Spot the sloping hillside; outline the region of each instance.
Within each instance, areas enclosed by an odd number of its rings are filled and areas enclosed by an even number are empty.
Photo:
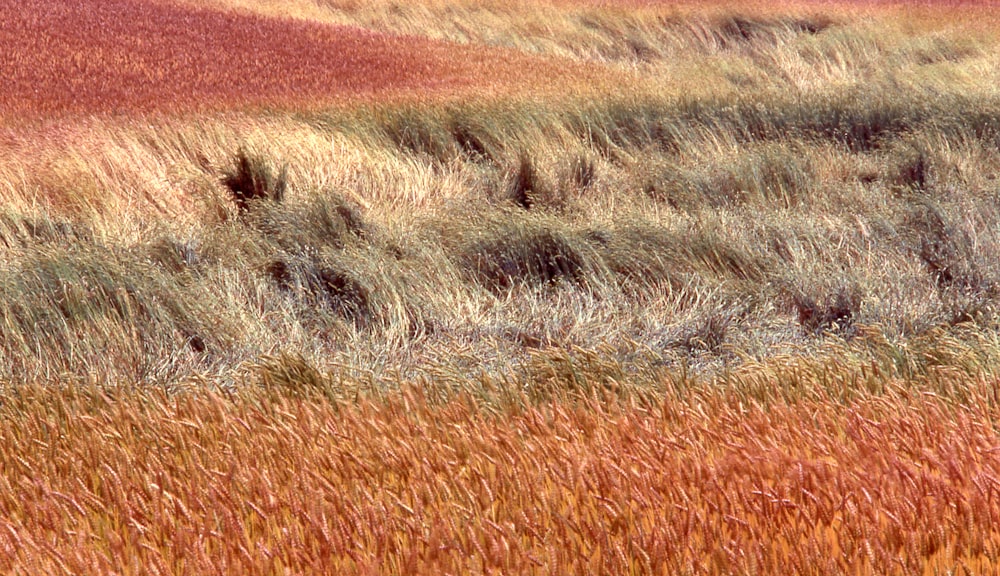
[[[430,92],[492,83],[522,67],[509,60],[511,55],[409,37],[400,37],[348,27],[135,0],[77,0],[55,3],[32,0],[0,4],[0,85],[0,114],[9,118],[79,113],[206,109],[258,106],[302,107],[363,98],[370,95],[425,95]]]

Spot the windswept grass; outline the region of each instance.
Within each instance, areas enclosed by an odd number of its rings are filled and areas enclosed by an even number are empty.
[[[384,396],[365,379],[320,372],[297,357],[268,358],[248,372],[260,387],[227,394],[194,381],[190,392],[176,394],[81,387],[23,387],[7,392],[0,413],[3,529],[0,533],[0,566],[7,571],[102,573],[111,571],[261,573],[284,571],[319,573],[625,573],[915,573],[964,569],[983,574],[996,570],[999,506],[994,496],[997,402],[995,377],[976,378],[951,362],[904,381],[878,364],[843,359],[858,352],[842,348],[824,359],[790,359],[744,368],[719,381],[701,384],[665,370],[626,374],[622,366],[597,355],[536,355],[524,377],[498,382],[451,381],[465,391],[442,394],[442,379],[423,379]],[[943,355],[963,353],[958,343],[927,348]],[[528,400],[548,385],[549,400]]]
[[[43,120],[66,115],[150,112],[178,113],[239,108],[280,108],[293,110],[361,100],[372,97],[425,97],[430,93],[473,91],[490,87],[499,78],[515,84],[531,77],[511,55],[476,47],[457,51],[448,45],[414,37],[404,38],[347,27],[270,18],[244,13],[183,6],[171,1],[114,0],[110,1],[76,0],[55,5],[34,0],[0,7],[0,43],[6,47],[0,59],[0,80],[4,84],[0,115],[6,125],[28,118]],[[535,66],[551,69],[542,61]]]
[[[0,568],[10,572],[465,573],[937,573],[997,571],[996,433],[1000,310],[1000,111],[997,21],[984,3],[763,4],[554,1],[299,2],[80,0],[53,7],[31,1],[0,9],[0,132]]]
[[[999,105],[987,94],[937,94],[928,88],[891,104],[865,100],[853,89],[832,99],[820,94],[797,98],[730,96],[713,101],[608,98],[569,106],[510,102],[488,117],[458,103],[433,108],[415,125],[418,108],[366,108],[354,112],[157,128],[136,133],[128,125],[96,124],[109,138],[93,165],[84,164],[86,137],[67,138],[66,156],[48,169],[23,151],[8,158],[6,170],[24,183],[10,188],[13,221],[52,221],[68,230],[88,232],[60,240],[65,270],[44,283],[26,284],[20,278],[53,250],[50,238],[18,232],[5,249],[11,284],[39,294],[18,300],[48,303],[52,288],[78,281],[68,270],[111,259],[151,280],[158,302],[201,301],[226,336],[197,335],[207,345],[189,360],[206,371],[231,370],[263,353],[290,349],[333,362],[395,363],[411,371],[450,357],[447,348],[471,346],[470,355],[491,371],[516,358],[524,342],[597,347],[609,342],[637,342],[673,364],[690,360],[690,334],[713,333],[709,346],[694,346],[697,366],[714,369],[742,355],[758,358],[820,343],[828,332],[848,336],[860,325],[877,325],[889,338],[904,341],[938,327],[971,323],[988,332],[996,323],[994,176],[1000,169],[990,122]],[[32,371],[12,370],[9,377],[62,372],[70,338],[34,331],[29,320],[6,335]],[[184,350],[191,328],[148,332],[139,317],[117,315],[115,334],[145,334],[150,350]],[[169,304],[177,312],[167,325],[202,326],[194,308]],[[112,373],[79,362],[78,369],[113,380],[135,361],[111,362]],[[51,203],[36,217],[28,207],[34,193]],[[65,318],[59,307],[49,303],[32,313]],[[127,298],[147,292],[139,285]]]

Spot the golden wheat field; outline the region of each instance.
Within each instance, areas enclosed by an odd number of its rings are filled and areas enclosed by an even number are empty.
[[[27,574],[1000,574],[1000,46],[1000,15],[990,1],[466,0],[27,0],[0,4],[0,573]]]

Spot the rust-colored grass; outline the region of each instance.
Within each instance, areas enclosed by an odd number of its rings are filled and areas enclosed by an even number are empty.
[[[995,571],[1000,547],[1000,436],[997,432],[996,382],[969,383],[969,403],[960,404],[915,387],[883,382],[892,391],[845,401],[829,398],[754,401],[723,389],[670,395],[648,409],[620,402],[561,400],[494,416],[481,411],[470,399],[431,404],[416,387],[383,399],[337,406],[313,397],[247,394],[232,397],[204,391],[169,398],[153,393],[110,395],[84,390],[26,389],[6,394],[0,417],[0,570],[23,573],[321,573],[754,574],[803,573],[918,574],[964,567],[977,574]]]
[[[165,2],[134,0],[77,0],[55,3],[29,0],[0,5],[0,118],[46,117],[71,113],[138,112],[269,106],[301,108],[380,95],[425,95],[487,85],[502,78],[509,81],[529,67],[515,65],[510,54],[478,48],[452,46],[412,37],[394,37],[358,29],[180,6]]]

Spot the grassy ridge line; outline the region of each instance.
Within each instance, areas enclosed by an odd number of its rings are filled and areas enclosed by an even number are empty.
[[[581,364],[571,371],[557,361],[547,364],[557,389],[549,400],[497,410],[466,395],[436,401],[440,383],[402,385],[402,391],[371,400],[367,383],[341,377],[329,388],[313,370],[292,359],[279,359],[254,371],[262,387],[227,395],[202,388],[178,395],[72,387],[24,387],[8,392],[0,409],[0,511],[0,570],[92,574],[135,571],[263,574],[280,572],[339,573],[624,573],[725,574],[733,573],[906,574],[963,567],[977,574],[995,570],[1000,547],[998,487],[997,382],[942,370],[924,383],[907,383],[840,359],[819,370],[813,360],[756,368],[734,376],[731,385],[635,379],[633,385],[667,389],[652,401],[613,400],[597,389],[569,391],[584,381],[601,382],[606,376]],[[493,399],[520,398],[543,380],[498,382]],[[830,380],[854,381],[849,398],[830,391]],[[941,393],[947,386],[962,393],[962,402]],[[331,391],[352,399],[330,403]],[[754,379],[769,386],[743,388]]]
[[[504,45],[528,52],[602,61],[641,62],[653,58],[666,61],[681,56],[690,42],[677,32],[686,27],[706,31],[715,22],[737,23],[733,30],[738,36],[753,29],[740,29],[739,22],[776,21],[822,28],[834,22],[869,18],[897,22],[927,30],[940,30],[958,23],[967,31],[994,31],[997,20],[991,2],[945,0],[925,3],[848,1],[842,2],[745,2],[693,0],[687,2],[574,0],[528,0],[519,2],[422,0],[401,5],[395,2],[378,0],[372,2],[332,1],[321,4],[300,0],[283,0],[264,3],[256,0],[214,0],[214,5],[257,14],[363,27],[378,31],[414,35],[472,44]],[[713,43],[710,32],[700,39]]]

